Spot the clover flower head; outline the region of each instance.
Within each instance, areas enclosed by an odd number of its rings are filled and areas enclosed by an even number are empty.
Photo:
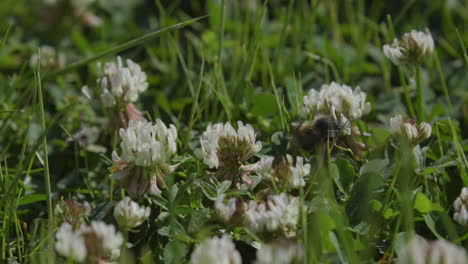
[[[297,222],[299,217],[299,201],[297,197],[288,196],[287,194],[282,193],[279,195],[270,195],[265,202],[250,201],[244,205],[244,224],[251,230],[256,233],[270,232],[275,231],[282,231],[289,234],[291,231],[295,231]]]
[[[66,258],[79,262],[83,262],[86,258],[87,254],[87,250],[84,238],[79,230],[77,231],[73,230],[73,227],[67,222],[63,222],[59,228],[56,234],[55,248],[58,254]]]
[[[84,222],[84,218],[90,215],[91,208],[88,202],[81,203],[73,199],[67,199],[65,200],[60,200],[56,205],[54,212],[57,217],[64,221],[68,223],[74,228],[78,227],[82,223]]]
[[[59,68],[65,65],[66,63],[66,59],[64,54],[60,52],[59,52],[53,47],[45,45],[46,46],[41,46],[39,49],[39,53],[35,53],[30,57],[29,64],[31,68],[35,68],[39,63],[41,67],[53,69]]]
[[[152,194],[157,194],[161,192],[157,185],[164,185],[163,180],[163,176],[174,171],[177,165],[171,165],[171,159],[177,150],[176,142],[177,136],[177,131],[174,125],[166,126],[159,118],[154,124],[144,120],[130,120],[127,129],[120,128],[119,134],[122,141],[120,145],[122,149],[122,153],[120,157],[114,150],[113,155],[113,159],[116,165],[110,169],[113,173],[112,178],[118,180],[131,194],[136,196],[148,192]]]
[[[398,115],[391,118],[389,122],[389,131],[392,135],[397,136],[402,136],[406,138],[411,145],[416,145],[421,141],[430,137],[432,130],[430,124],[423,122],[416,126],[416,121],[413,119],[406,119],[401,116],[402,115]]]
[[[273,163],[275,157],[267,156],[262,156],[258,163],[257,172],[262,178],[275,181],[276,186],[286,189],[285,190],[298,188],[305,185],[305,181],[304,178],[309,175],[311,166],[308,163],[304,164],[304,158],[299,156],[296,159],[296,163],[294,166],[294,160],[291,155],[287,154],[285,159],[283,159],[275,165]]]
[[[126,197],[117,204],[114,209],[114,216],[118,224],[122,229],[126,230],[131,229],[138,226],[149,217],[151,211],[149,207],[141,206],[137,203],[131,200],[130,197]]]
[[[123,243],[123,238],[121,234],[116,231],[114,225],[108,225],[100,221],[94,221],[89,225],[81,225],[79,229],[74,229],[69,223],[65,222],[60,226],[56,234],[56,238],[55,249],[60,255],[78,262],[82,262],[86,260],[89,262],[110,261],[116,260],[120,254],[120,248]]]
[[[196,247],[191,256],[191,264],[215,264],[213,263],[222,264],[241,264],[242,260],[240,255],[230,237],[226,235],[220,237],[215,237],[206,240],[201,243]]]
[[[400,40],[395,39],[391,45],[384,45],[383,48],[384,55],[391,60],[394,64],[398,65],[403,63],[418,64],[422,64],[426,59],[432,55],[434,48],[434,41],[430,33],[420,31],[412,30],[412,31],[403,35]]]
[[[348,135],[351,134],[351,121],[359,119],[364,115],[370,112],[370,103],[366,101],[366,94],[357,87],[354,90],[350,87],[346,85],[341,85],[333,82],[328,85],[322,85],[319,91],[311,89],[303,99],[303,107],[302,112],[306,114],[310,113],[330,116],[339,123],[342,128],[343,126],[343,132]]]
[[[129,163],[134,163],[138,166],[146,167],[156,165],[167,162],[170,157],[176,152],[176,147],[177,131],[174,125],[166,126],[159,118],[154,125],[150,122],[144,121],[130,120],[128,129],[120,129],[119,134],[122,140],[121,145],[122,151],[122,159]]]
[[[80,231],[85,240],[86,246],[88,253],[88,258],[98,260],[108,260],[112,261],[117,259],[120,255],[120,249],[124,241],[122,235],[117,231],[113,225],[109,225],[101,221],[94,221],[87,225],[81,225]]]
[[[230,123],[209,125],[200,138],[200,148],[196,150],[196,155],[203,160],[206,165],[210,168],[214,168],[218,169],[217,173],[217,177],[235,181],[238,185],[242,180],[248,185],[252,186],[252,181],[245,176],[252,172],[251,166],[243,164],[247,161],[255,154],[261,150],[261,142],[256,141],[256,134],[252,126],[249,124],[244,125],[241,121],[237,121],[238,127],[236,131]]]
[[[128,59],[126,62],[126,67],[124,66],[121,58],[117,56],[117,62],[108,62],[104,65],[104,69],[100,69],[102,64],[98,63],[98,72],[100,77],[96,80],[102,91],[101,97],[104,104],[109,107],[111,106],[118,105],[126,106],[127,104],[135,102],[138,98],[140,93],[144,92],[148,87],[146,72],[145,74],[139,65]]]
[[[302,247],[294,243],[287,241],[277,241],[263,246],[257,250],[257,258],[254,264],[287,264],[302,263],[304,254]]]
[[[468,187],[464,187],[461,192],[459,196],[454,202],[454,211],[455,211],[453,216],[454,220],[464,227],[468,228]]]
[[[231,198],[225,202],[225,195],[223,194],[219,196],[215,202],[215,211],[217,216],[222,220],[226,222],[227,222],[232,218],[235,213],[237,209],[237,199],[235,198]]]
[[[217,168],[236,161],[245,162],[261,149],[261,142],[256,142],[256,134],[252,126],[249,124],[244,125],[241,121],[237,121],[238,127],[237,132],[229,122],[222,124],[220,123],[208,126],[206,131],[202,135],[200,139],[201,147],[199,151],[205,162],[210,168]]]
[[[468,255],[464,249],[450,242],[443,240],[438,240],[429,242],[418,236],[416,236],[403,248],[399,255],[397,263],[402,264],[424,264],[428,263],[435,264],[447,264],[445,263],[458,264],[467,263],[468,259]]]

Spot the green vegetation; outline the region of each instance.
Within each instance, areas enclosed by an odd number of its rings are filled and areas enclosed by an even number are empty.
[[[328,0],[208,0],[204,1],[124,0],[1,0],[0,10],[0,263],[75,263],[56,250],[56,234],[67,213],[56,209],[69,206],[68,201],[89,202],[90,212],[71,202],[79,211],[75,228],[99,221],[114,225],[124,240],[118,263],[189,263],[195,248],[204,240],[225,234],[231,238],[244,263],[255,263],[258,248],[273,243],[298,244],[304,255],[296,263],[392,263],[402,256],[404,246],[418,235],[428,240],[446,240],[467,250],[468,246],[468,225],[454,220],[454,213],[461,211],[453,203],[468,184],[468,30],[468,2],[461,0],[404,1]],[[370,108],[359,115],[348,109],[342,110],[348,121],[338,125],[341,116],[303,104],[305,95],[333,82],[362,90]],[[125,128],[132,127],[129,120],[139,118],[164,122],[165,134],[156,136],[163,146],[152,152],[162,156],[150,166],[128,158],[139,154],[134,148],[127,156],[121,142]],[[133,74],[129,59],[137,64],[146,75],[148,87],[138,92],[135,101],[122,97],[109,106],[101,85],[115,82],[96,65],[116,61],[119,55]],[[271,195],[287,194],[298,213],[292,225],[282,224],[280,229],[255,231],[244,217],[248,202],[266,203]],[[434,50],[415,58],[395,65],[383,52],[383,46],[413,29],[433,35]],[[228,122],[237,130],[237,120],[253,127],[261,149],[244,139],[219,136],[218,163],[199,152],[207,125]],[[137,227],[123,228],[114,215],[114,206],[126,196],[152,211]],[[298,156],[311,166],[302,184],[287,182],[296,174],[288,168],[299,166]],[[236,198],[235,215],[224,220],[215,209],[216,200],[226,202]],[[318,136],[307,130],[322,114],[327,114],[326,135]],[[401,114],[404,123],[416,126],[398,134],[389,119]],[[266,156],[275,157],[271,170],[265,172],[254,166]],[[158,179],[134,191],[130,185],[139,176],[144,183]],[[170,123],[177,129],[176,150],[172,150]],[[112,159],[114,150],[122,159],[122,163]],[[95,262],[88,248],[87,262]],[[208,145],[213,143],[213,137],[206,137]]]

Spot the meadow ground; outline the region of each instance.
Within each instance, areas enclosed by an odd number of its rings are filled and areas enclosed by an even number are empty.
[[[279,263],[467,263],[468,229],[468,54],[468,1],[458,0],[369,1],[365,0],[217,0],[195,1],[171,0],[1,0],[0,11],[0,263]]]

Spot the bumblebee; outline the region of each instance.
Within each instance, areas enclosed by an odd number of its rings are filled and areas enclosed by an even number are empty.
[[[343,127],[339,122],[331,117],[330,116],[318,116],[311,121],[310,120],[304,121],[297,126],[294,132],[294,136],[295,140],[300,147],[306,150],[311,150],[317,145],[328,140],[334,139],[341,135]]]
[[[328,116],[317,116],[313,121],[308,120],[301,123],[297,126],[294,132],[294,136],[295,140],[300,147],[306,151],[310,151],[324,142],[331,141],[340,146],[351,150],[357,160],[364,160],[361,150],[365,149],[367,147],[360,142],[356,141],[355,136],[360,134],[359,130],[351,135],[344,135],[343,130],[346,125],[341,124],[336,120]],[[341,140],[338,140],[339,136]]]

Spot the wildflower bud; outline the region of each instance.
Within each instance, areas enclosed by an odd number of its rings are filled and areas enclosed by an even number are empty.
[[[409,141],[410,142],[412,142],[418,138],[418,131],[416,127],[413,124],[409,123],[404,123],[403,126],[403,130],[405,134]]]
[[[422,140],[429,138],[431,135],[432,130],[431,125],[425,122],[424,122],[420,124],[418,130],[419,138]]]
[[[80,203],[78,201],[71,199],[65,200],[60,200],[57,204],[54,210],[55,215],[62,221],[69,223],[73,228],[77,228],[80,224],[84,222],[84,218],[90,215],[91,208],[88,202]]]
[[[304,255],[303,249],[301,246],[289,241],[285,240],[280,240],[269,244],[264,245],[259,249],[257,251],[257,258],[254,264],[269,264],[273,263],[286,264],[302,263]]]
[[[203,264],[214,263],[237,264],[241,264],[242,262],[241,256],[237,250],[236,250],[235,246],[230,237],[225,235],[221,237],[214,237],[210,239],[204,241],[197,246],[193,252],[191,256],[191,264]]]
[[[128,197],[125,197],[124,199],[118,202],[114,209],[114,216],[120,228],[127,230],[138,226],[149,217],[150,213],[150,207],[140,206],[135,202]]]
[[[383,45],[383,51],[386,57],[390,59],[396,65],[404,63],[417,64],[422,64],[426,59],[432,55],[434,48],[434,41],[432,37],[429,33],[419,31],[413,30],[409,33],[405,33],[400,40],[395,39],[391,45]]]
[[[444,240],[438,240],[429,242],[418,236],[416,236],[404,247],[398,255],[398,264],[424,264],[428,263],[435,264],[444,264],[448,263],[457,264],[461,264],[466,263],[468,256],[463,248]]]
[[[461,192],[459,197],[454,201],[454,209],[455,211],[453,216],[454,220],[464,227],[468,228],[468,187],[464,187]]]
[[[421,141],[427,138],[431,135],[431,127],[428,123],[422,122],[417,128],[415,120],[403,118],[400,114],[391,118],[389,122],[389,131],[393,136],[400,137],[404,137],[408,140],[409,144],[413,146],[417,144]]]

